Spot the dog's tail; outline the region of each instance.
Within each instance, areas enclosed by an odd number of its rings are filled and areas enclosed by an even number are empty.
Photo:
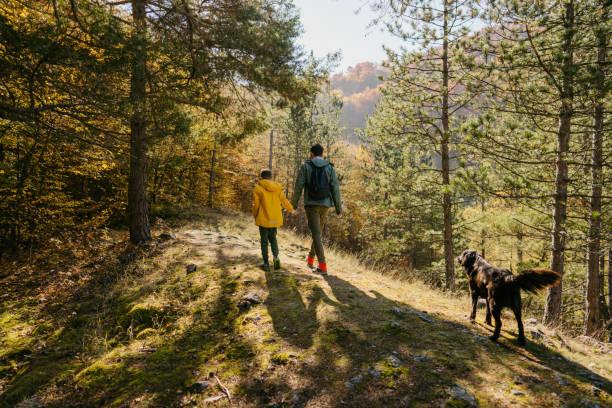
[[[551,270],[540,268],[534,268],[525,270],[518,274],[513,276],[513,282],[524,291],[535,293],[542,289],[557,285],[561,279],[561,275]]]

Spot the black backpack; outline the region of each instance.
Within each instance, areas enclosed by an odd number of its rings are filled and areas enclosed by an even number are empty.
[[[308,199],[321,200],[330,197],[331,193],[330,183],[328,177],[326,169],[329,164],[325,166],[321,167],[315,166],[312,161],[306,162],[309,164],[312,170],[311,177],[307,184],[308,190]]]

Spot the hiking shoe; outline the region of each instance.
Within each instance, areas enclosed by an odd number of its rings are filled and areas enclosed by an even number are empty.
[[[281,267],[281,263],[279,258],[275,258],[273,262],[274,268],[275,270],[279,270]]]
[[[265,271],[269,271],[270,270],[270,266],[269,263],[264,263],[259,267]]]
[[[326,275],[328,274],[327,267],[326,263],[319,263],[319,265],[316,269],[315,272],[322,275]]]
[[[314,257],[310,256],[308,256],[307,259],[307,264],[308,268],[313,269],[315,269],[314,265],[314,261],[315,261]]]

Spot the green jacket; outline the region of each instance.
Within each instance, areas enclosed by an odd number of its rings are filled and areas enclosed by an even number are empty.
[[[341,198],[338,179],[334,167],[326,160],[320,157],[315,157],[314,159],[306,161],[301,166],[296,181],[293,195],[291,203],[296,209],[303,190],[304,194],[304,206],[316,206],[335,207],[336,213],[340,213],[342,210]],[[330,185],[331,193],[330,197],[320,200],[309,199],[308,194],[307,181],[311,179],[312,173],[312,169],[308,162],[311,161],[316,167],[325,167]]]

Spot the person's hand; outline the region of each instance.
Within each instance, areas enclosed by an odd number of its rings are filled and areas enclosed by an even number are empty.
[[[343,212],[344,211],[340,208],[341,209],[336,209],[336,214],[339,216],[341,216]]]

